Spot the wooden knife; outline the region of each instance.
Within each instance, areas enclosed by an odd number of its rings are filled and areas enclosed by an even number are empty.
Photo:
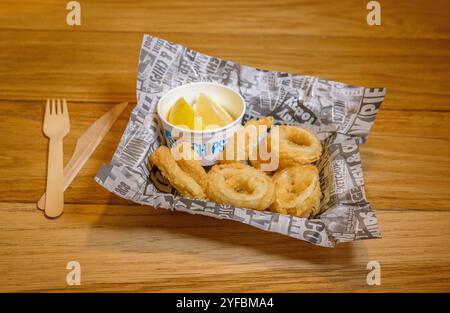
[[[84,131],[82,135],[78,139],[73,154],[63,171],[63,176],[64,190],[66,190],[86,162],[120,115],[129,103],[127,102],[116,104],[113,108],[98,119]],[[41,210],[43,210],[45,206],[45,192],[37,203],[37,207]]]

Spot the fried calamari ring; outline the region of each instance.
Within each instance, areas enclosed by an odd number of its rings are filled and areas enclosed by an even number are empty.
[[[268,128],[272,127],[273,121],[273,117],[269,116],[267,117],[263,117],[258,120],[254,119],[250,119],[242,128],[238,130],[225,146],[224,150],[219,158],[219,162],[223,164],[245,161],[249,159],[249,155],[252,148],[257,146],[258,142],[266,133]],[[259,127],[264,126],[266,127]]]
[[[238,207],[259,210],[265,210],[271,205],[275,198],[275,193],[274,184],[269,176],[262,172],[250,166],[239,163],[232,163],[228,164],[215,165],[208,173],[206,193],[209,199],[218,203],[232,205]]]
[[[172,150],[165,146],[161,146],[154,151],[150,158],[151,163],[159,168],[163,176],[167,178],[171,185],[176,189],[184,196],[196,199],[205,199],[206,197],[204,189],[206,185],[206,173],[199,161],[195,158],[195,154],[192,149],[186,149],[188,146],[180,146],[176,145]],[[182,145],[186,145],[184,142]]]
[[[298,164],[307,164],[319,160],[322,153],[322,147],[320,141],[312,132],[305,128],[298,126],[281,125],[277,127],[278,131],[278,145],[274,137],[276,133],[273,128],[271,133],[258,149],[257,158],[254,160],[250,160],[253,166],[260,168],[262,163],[267,163],[269,158],[268,154],[279,159],[278,160],[279,164],[278,169],[281,169]]]
[[[284,169],[274,174],[272,178],[275,185],[275,190],[276,198],[273,204],[271,205],[270,210],[274,212],[293,215],[306,218],[312,217],[318,213],[320,209],[320,202],[321,194],[318,170],[314,165],[296,165]]]

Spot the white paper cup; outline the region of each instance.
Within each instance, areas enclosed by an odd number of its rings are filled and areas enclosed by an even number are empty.
[[[245,112],[246,106],[245,102],[241,95],[230,88],[221,84],[204,82],[186,84],[175,88],[166,93],[159,101],[157,105],[157,113],[162,123],[164,136],[168,147],[172,147],[178,140],[191,142],[193,149],[198,153],[202,166],[209,166],[215,164],[226,143],[241,126],[242,119]],[[204,93],[214,101],[222,106],[233,118],[233,122],[223,127],[211,130],[188,130],[172,124],[167,121],[167,117],[170,109],[180,97],[184,97],[187,102],[192,105],[200,93]]]

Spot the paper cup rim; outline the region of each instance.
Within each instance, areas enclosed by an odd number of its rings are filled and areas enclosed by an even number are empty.
[[[157,114],[160,119],[172,127],[180,131],[195,134],[212,134],[218,132],[224,131],[233,126],[241,121],[245,113],[246,109],[246,103],[244,99],[240,93],[225,85],[217,83],[209,82],[192,82],[194,83],[189,83],[181,85],[171,89],[164,94],[159,100],[157,106]],[[201,84],[212,85],[227,89],[229,90],[238,96],[243,104],[243,108],[241,114],[231,123],[224,126],[220,128],[208,130],[192,130],[184,128],[179,127],[169,122],[166,118],[162,117],[160,110],[161,104],[162,99],[170,93],[178,89],[191,85],[199,85]]]

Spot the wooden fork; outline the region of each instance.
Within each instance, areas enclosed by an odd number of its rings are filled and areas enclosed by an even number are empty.
[[[47,173],[46,193],[45,204],[45,214],[49,217],[53,218],[62,214],[64,206],[64,193],[63,170],[63,138],[66,136],[70,129],[69,115],[66,100],[64,99],[48,99],[46,105],[43,130],[44,134],[49,138],[49,147]]]

